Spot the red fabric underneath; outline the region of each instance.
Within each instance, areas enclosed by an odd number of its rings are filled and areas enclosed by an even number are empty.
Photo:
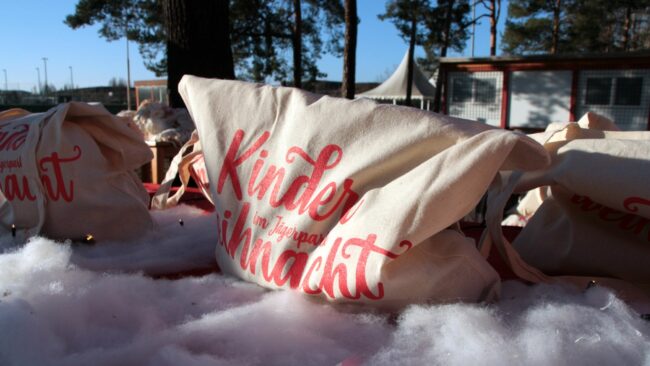
[[[507,265],[501,257],[497,249],[493,246],[487,260],[490,264],[499,274],[502,280],[518,279],[518,278]],[[461,228],[466,236],[473,238],[478,243],[482,234],[485,229],[482,227],[474,226],[466,224],[461,224]],[[504,236],[511,242],[515,239],[521,230],[521,227],[502,226]]]
[[[191,187],[187,187],[185,192],[181,198],[179,202],[196,207],[205,211],[212,212],[214,211],[214,206],[205,198],[203,194],[199,188]],[[149,183],[144,183],[145,188],[152,198],[160,186],[159,184]],[[172,187],[170,195],[173,195],[178,189],[178,187]]]
[[[185,193],[180,200],[180,203],[190,205],[209,212],[214,212],[214,207],[204,196],[199,188],[187,187]],[[503,280],[516,279],[518,278],[510,269],[503,260],[494,246],[487,260],[499,274]],[[465,234],[478,242],[484,230],[483,227],[470,224],[461,224],[461,228]],[[159,276],[161,278],[175,279],[187,276],[197,276],[204,275],[211,272],[219,272],[218,266],[211,270],[202,270]],[[504,235],[511,242],[515,239],[521,230],[521,227],[502,227]],[[159,184],[147,183],[143,183],[151,198],[159,188]],[[171,195],[177,191],[177,187],[173,187]]]

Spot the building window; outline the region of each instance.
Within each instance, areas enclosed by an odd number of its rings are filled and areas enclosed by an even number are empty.
[[[452,78],[452,85],[453,89],[452,94],[452,102],[459,103],[473,102],[478,103],[495,103],[496,99],[496,78],[482,78],[462,77]]]
[[[453,86],[452,101],[459,103],[470,102],[472,95],[472,79],[467,77],[463,77],[459,78],[453,78]]]
[[[496,98],[496,79],[491,78],[489,79],[474,79],[475,102],[480,103],[494,103]]]
[[[608,105],[610,102],[611,89],[612,83],[612,79],[607,77],[595,77],[593,78],[587,78],[586,93],[585,104],[590,105]]]
[[[139,86],[137,89],[139,103],[141,103],[145,100],[151,100],[152,98],[152,88],[147,86]]]
[[[615,105],[620,105],[629,106],[636,105],[641,105],[642,84],[643,80],[641,77],[621,77],[616,79]]]

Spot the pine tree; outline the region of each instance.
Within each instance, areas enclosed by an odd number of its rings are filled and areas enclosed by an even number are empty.
[[[231,3],[231,15],[232,25],[231,36],[238,73],[244,78],[262,82],[269,78],[284,84],[291,74],[294,86],[301,86],[303,80],[311,81],[323,75],[318,68],[317,61],[325,51],[339,56],[342,52],[344,13],[342,0],[236,0]]]
[[[415,46],[423,44],[427,36],[426,26],[427,14],[431,12],[429,0],[389,0],[386,4],[386,10],[384,14],[378,15],[381,20],[389,19],[396,27],[401,37],[409,43],[408,53],[406,102],[407,106],[411,104],[414,63],[414,58],[413,58]]]
[[[349,99],[353,99],[355,95],[355,82],[356,60],[357,27],[358,23],[357,10],[357,5],[356,0],[345,0],[345,33],[344,56],[344,62],[342,84],[342,88],[341,92],[342,96]]]
[[[475,4],[481,4],[488,12],[488,16],[490,24],[490,56],[496,56],[497,34],[497,25],[500,17],[501,7],[501,0],[477,0]]]
[[[571,11],[572,19],[572,25],[570,31],[570,40],[573,52],[595,52],[632,51],[648,49],[649,45],[643,42],[650,34],[650,0],[578,0]]]
[[[338,55],[342,53],[342,41],[343,9],[342,0],[226,0],[227,9],[229,26],[227,30],[232,44],[232,54],[237,73],[241,78],[257,81],[275,80],[285,83],[292,71],[294,63],[300,77],[293,75],[296,80],[313,80],[323,75],[315,64],[324,51]],[[126,35],[138,44],[146,66],[160,76],[166,74],[168,66],[167,53],[168,37],[163,10],[164,0],[78,0],[75,12],[66,18],[65,23],[75,29],[86,25],[101,24],[100,35],[109,40],[119,39]],[[296,26],[297,13],[292,10],[300,3],[300,25]],[[223,5],[212,2],[207,3],[208,8]],[[215,20],[209,20],[216,26]],[[128,27],[124,27],[125,19]]]
[[[559,52],[564,52],[566,40],[561,37],[568,34],[569,24],[567,17],[568,10],[572,7],[575,0],[510,0],[508,8],[508,18],[502,41],[502,45],[504,52],[511,54],[546,53],[555,54]]]
[[[505,52],[515,54],[546,53],[581,53],[588,52],[595,53],[629,51],[648,49],[650,46],[647,41],[650,37],[650,0],[511,0],[508,11],[511,19],[506,22],[506,29],[503,39],[503,48]]]
[[[427,20],[429,34],[425,46],[433,49],[437,46],[439,50],[438,57],[446,57],[449,49],[458,51],[462,51],[469,35],[467,29],[475,20],[469,19],[470,6],[468,0],[439,0],[437,5],[433,10]],[[438,71],[436,79],[436,93],[434,97],[434,111],[439,113],[442,94],[442,80],[443,74]]]
[[[162,8],[159,0],[79,0],[76,5],[74,13],[67,16],[64,23],[73,29],[96,24],[100,25],[99,34],[108,41],[113,41],[124,38],[138,43],[140,52],[144,58],[146,67],[160,76],[166,73],[166,63],[164,57],[160,56],[164,54],[165,38],[163,24]]]

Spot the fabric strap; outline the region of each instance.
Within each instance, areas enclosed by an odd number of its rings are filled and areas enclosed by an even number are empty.
[[[169,168],[166,173],[165,177],[159,188],[152,198],[151,208],[161,210],[170,207],[176,206],[184,193],[188,184],[190,175],[189,166],[193,159],[198,155],[202,153],[202,151],[197,132],[195,130],[189,139],[172,160]],[[172,185],[178,174],[181,184],[177,191],[170,197]],[[192,148],[191,152],[187,151]]]
[[[573,285],[583,289],[594,283],[613,289],[619,297],[627,302],[632,308],[641,313],[650,312],[650,288],[644,287],[621,280],[610,278],[579,276],[548,276],[536,268],[524,261],[503,234],[501,223],[505,206],[509,198],[523,175],[521,172],[507,172],[498,174],[488,191],[486,222],[486,227],[479,242],[479,250],[483,256],[487,258],[494,244],[501,257],[514,274],[523,280],[533,283],[561,283]]]
[[[544,283],[551,282],[551,279],[539,270],[529,265],[522,259],[503,234],[501,227],[501,220],[503,216],[503,212],[506,204],[522,174],[521,172],[511,172],[509,173],[499,173],[488,191],[486,222],[486,228],[479,242],[479,249],[482,255],[487,258],[491,250],[493,244],[511,270],[520,278],[526,281],[537,283]]]

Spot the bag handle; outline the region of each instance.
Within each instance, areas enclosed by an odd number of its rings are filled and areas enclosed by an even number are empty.
[[[195,157],[203,152],[200,143],[197,131],[195,130],[188,141],[183,146],[172,160],[169,168],[166,173],[165,177],[159,188],[152,198],[151,207],[153,209],[161,210],[170,207],[176,206],[187,188],[190,176],[189,168],[190,164]],[[180,177],[181,185],[174,195],[170,196],[172,185],[177,175]],[[192,151],[186,154],[191,147]]]
[[[495,245],[501,256],[512,271],[520,278],[527,281],[535,283],[545,283],[552,282],[552,279],[536,268],[530,265],[523,260],[503,234],[501,227],[501,223],[504,209],[507,202],[514,190],[523,173],[518,171],[507,173],[499,173],[488,190],[487,202],[486,227],[479,241],[479,250],[486,259],[493,245]]]
[[[487,203],[488,207],[486,217],[486,227],[479,241],[479,250],[485,258],[489,255],[493,244],[495,245],[500,255],[516,276],[523,280],[534,283],[561,283],[570,284],[584,289],[594,284],[599,284],[610,288],[616,292],[619,297],[628,303],[632,308],[641,313],[650,312],[650,286],[643,286],[612,278],[577,276],[549,276],[524,261],[503,234],[501,227],[501,220],[506,203],[523,175],[522,172],[498,173],[489,190]]]

